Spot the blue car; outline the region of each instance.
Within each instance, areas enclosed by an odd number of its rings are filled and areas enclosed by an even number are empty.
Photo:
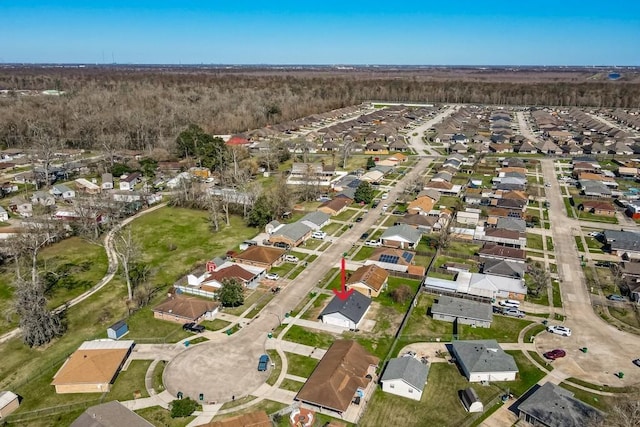
[[[265,354],[264,354],[260,356],[258,366],[258,371],[266,371],[267,369],[268,364],[269,360],[269,356]]]

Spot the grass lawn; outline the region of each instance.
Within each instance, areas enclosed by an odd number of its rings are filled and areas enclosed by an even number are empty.
[[[244,303],[242,305],[235,307],[224,307],[223,312],[238,316],[242,314],[245,311],[252,305],[258,302],[268,291],[258,288],[247,292],[252,292],[248,295],[245,295]],[[293,266],[293,264],[285,263],[285,265],[289,265]],[[272,269],[271,272],[275,272],[275,269]],[[277,273],[280,274],[282,277],[282,273]]]
[[[618,224],[618,221],[616,217],[612,217],[600,215],[596,215],[591,213],[582,211],[578,211],[578,216],[577,214],[578,219],[587,221],[607,223],[614,224]]]
[[[125,338],[140,341],[145,341],[151,343],[177,342],[194,334],[183,330],[181,325],[177,323],[164,320],[154,319],[152,311],[150,307],[145,307],[135,313],[126,320],[130,331]]]
[[[215,416],[212,421],[218,421],[257,411],[264,411],[268,414],[272,414],[286,407],[287,405],[277,402],[265,399],[255,404],[241,410],[235,411],[231,413],[222,415]]]
[[[156,365],[153,372],[153,386],[154,390],[158,393],[162,392],[164,390],[163,379],[163,372],[166,365],[166,361],[160,360]]]
[[[284,336],[285,340],[320,348],[328,349],[335,340],[337,338],[331,334],[324,332],[314,332],[297,325],[292,325],[288,332]]]
[[[555,368],[550,364],[548,360],[545,359],[536,352],[534,351],[528,351],[528,354],[542,366],[546,368],[547,370],[551,371]]]
[[[479,245],[472,244],[455,241],[452,241],[446,249],[446,253],[454,253],[459,254],[462,256],[467,255],[472,256],[476,254],[480,250],[481,246]]]
[[[542,250],[543,248],[543,243],[542,236],[537,234],[529,233],[526,234],[527,240],[526,244],[528,249],[533,249]]]
[[[67,281],[69,286],[54,285],[47,293],[48,306],[52,308],[59,306],[81,294],[94,285],[103,277],[106,272],[108,263],[104,248],[73,236],[41,250],[38,257],[41,273],[50,272],[57,272],[62,273],[61,269],[65,268],[65,272],[72,280]],[[13,288],[12,283],[14,279],[13,264],[9,263],[0,267],[0,312],[8,313],[13,302]],[[0,333],[3,333],[17,326],[18,316],[0,316]]]
[[[226,328],[231,322],[219,319],[216,319],[212,320],[206,320],[199,323],[206,328],[208,330],[215,331]]]
[[[242,217],[234,215],[230,217],[230,226],[222,225],[220,231],[214,233],[211,229],[207,211],[180,208],[164,207],[141,217],[132,223],[135,236],[141,243],[145,260],[152,269],[152,278],[154,282],[168,285],[174,283],[178,279],[206,261],[216,255],[224,255],[227,250],[236,249],[238,244],[255,236],[257,229],[246,226]]]
[[[334,222],[330,222],[329,224],[322,228],[322,231],[326,232],[328,235],[332,235],[344,225],[339,223]]]
[[[634,311],[635,310],[625,308],[609,307],[609,312],[611,316],[621,321],[622,322],[637,328],[640,328],[640,320]]]
[[[548,251],[552,251],[554,250],[553,239],[551,236],[546,236],[546,243],[547,249]]]
[[[553,280],[552,284],[553,296],[552,295],[553,302],[553,306],[556,307],[563,307],[561,293],[559,287],[559,283]]]
[[[192,420],[196,418],[195,416],[191,416],[182,418],[171,418],[170,411],[159,406],[150,407],[134,411],[139,415],[151,423],[156,426],[177,427],[183,427],[189,424]]]
[[[456,366],[445,363],[433,363],[430,368],[428,381],[420,401],[413,400],[382,392],[380,388],[376,389],[364,415],[359,424],[365,426],[379,426],[384,419],[384,425],[391,426],[453,426],[462,425],[463,421],[469,416],[461,404],[458,397],[458,391],[470,386],[474,388],[483,402],[487,402],[499,394],[500,390],[495,385],[485,386],[478,384],[470,384],[460,373]]]
[[[507,351],[505,352],[513,356],[517,365],[519,370],[516,381],[502,382],[495,382],[504,389],[509,388],[509,390],[517,396],[522,396],[530,388],[546,375],[543,371],[539,370],[522,352],[523,351]]]
[[[337,215],[331,218],[334,220],[339,221],[349,221],[355,215],[359,212],[359,210],[350,208],[346,208],[344,211]]]
[[[368,259],[374,251],[377,248],[365,246],[362,246],[358,251],[352,258],[355,261],[362,261]]]
[[[427,309],[433,305],[435,296],[423,293],[418,297],[418,301],[403,331],[401,340],[410,342],[427,341],[435,341],[437,337],[444,341],[451,341],[453,331],[453,327],[452,323],[435,320],[426,315]]]
[[[269,376],[266,383],[270,385],[274,385],[278,378],[282,370],[282,360],[280,356],[276,350],[266,350],[272,363],[276,365],[272,369],[270,366],[270,371]]]
[[[575,241],[579,252],[583,252],[585,251],[581,236],[574,236]]]
[[[30,427],[39,427],[62,426],[70,426],[84,411],[84,409],[79,409],[57,414],[44,416],[36,419],[30,419],[27,421],[21,421],[11,422],[10,419],[3,424],[3,426],[10,427],[16,426],[17,427],[23,427],[28,425]]]
[[[308,320],[317,320],[322,309],[326,304],[327,300],[331,296],[327,294],[318,294],[312,305],[301,317]]]
[[[257,399],[257,397],[252,395],[248,395],[240,398],[236,398],[235,400],[227,402],[222,405],[221,410],[230,409],[250,402],[256,399]]]
[[[411,279],[408,279],[390,276],[388,279],[388,288],[376,298],[376,302],[384,306],[393,308],[399,313],[405,314],[410,304],[410,299],[404,303],[397,303],[392,299],[391,294],[397,288],[404,285],[408,286],[411,290],[411,295],[414,295],[420,285],[420,281]]]
[[[470,340],[485,339],[495,339],[499,342],[517,342],[518,336],[521,330],[533,322],[526,320],[507,316],[497,315],[493,317],[493,321],[490,328],[473,328],[468,325],[460,325],[459,328],[460,339]]]
[[[569,198],[563,198],[563,201],[565,205],[567,215],[569,218],[573,218],[575,217],[573,208],[570,203],[569,200]]]
[[[525,334],[523,338],[524,342],[527,343],[532,342],[531,338],[538,334],[539,333],[545,330],[545,326],[541,324],[534,326],[528,330]]]
[[[139,397],[148,397],[149,395],[145,387],[145,375],[151,363],[151,360],[135,360],[130,362],[129,366],[126,371],[121,371],[118,376],[109,393],[107,393],[105,400],[116,400],[120,401],[131,400],[135,398],[134,393],[139,393]]]
[[[306,249],[315,250],[319,248],[325,240],[316,239],[310,238],[312,239],[308,239],[303,243],[302,247]]]
[[[592,393],[572,386],[563,382],[559,385],[563,388],[573,393],[575,398],[596,408],[606,412],[615,404],[616,397],[612,396],[605,396]]]
[[[304,383],[289,379],[285,378],[281,384],[279,388],[297,393],[301,389],[304,384]]]

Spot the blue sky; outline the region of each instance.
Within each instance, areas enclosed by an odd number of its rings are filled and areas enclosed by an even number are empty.
[[[602,1],[535,1],[504,0],[378,1],[343,0],[339,1],[253,1],[191,0],[173,1],[111,0],[58,1],[34,0],[0,0],[0,62],[118,63],[247,64],[380,64],[509,65],[640,65],[640,0]]]

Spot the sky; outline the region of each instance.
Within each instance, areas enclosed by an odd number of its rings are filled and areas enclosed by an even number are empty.
[[[505,1],[427,0],[258,1],[186,0],[177,1],[159,0],[80,0],[0,0],[0,63],[52,63],[227,64],[294,64],[361,65],[384,64],[427,65],[573,65],[640,66],[640,0],[554,0]]]

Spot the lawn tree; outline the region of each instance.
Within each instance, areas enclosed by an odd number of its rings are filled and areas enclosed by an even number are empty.
[[[219,197],[215,196],[208,199],[208,206],[209,220],[210,218],[212,228],[214,232],[218,232],[220,228],[220,210],[221,210]]]
[[[217,293],[218,299],[223,306],[228,307],[234,307],[244,304],[244,299],[243,286],[237,279],[233,278],[226,278],[222,280],[222,285]]]
[[[198,403],[194,400],[188,397],[187,398],[174,400],[170,404],[170,414],[171,418],[181,418],[190,416],[198,407]]]
[[[437,238],[435,244],[437,249],[445,249],[449,247],[451,239],[451,234],[448,226],[444,226],[441,230],[437,235]]]
[[[539,295],[542,290],[546,289],[551,279],[549,272],[543,267],[541,263],[535,262],[531,267],[528,273],[531,280],[531,284],[528,289],[528,292],[535,296]]]
[[[366,165],[366,169],[369,170],[375,167],[376,165],[375,160],[371,156],[367,158]]]
[[[267,224],[273,219],[274,215],[272,208],[272,204],[269,199],[268,195],[264,194],[258,197],[247,217],[247,224],[252,227],[263,228]]]
[[[272,213],[272,219],[280,218],[284,213],[290,211],[292,204],[293,197],[291,189],[287,183],[286,177],[284,175],[279,177],[279,178],[273,187],[266,193],[270,204],[270,210]]]
[[[23,222],[24,231],[15,237],[11,245],[15,255],[15,290],[14,297],[15,311],[18,315],[24,343],[32,347],[39,347],[64,334],[66,330],[66,324],[64,320],[64,312],[53,312],[48,309],[44,286],[39,273],[38,264],[38,253],[44,247],[53,243],[61,237],[63,232],[59,224],[51,220],[49,216],[43,216],[39,218],[34,217],[28,222]]]
[[[367,204],[371,203],[374,197],[374,190],[370,183],[366,181],[361,181],[355,191],[354,196],[354,201],[357,203],[363,203]]]
[[[319,178],[317,174],[317,167],[323,167],[313,163],[304,163],[304,172],[301,179],[302,183],[299,187],[300,191],[299,197],[304,201],[310,201],[314,200],[320,192],[320,183]]]
[[[124,228],[120,228],[114,231],[112,239],[112,248],[117,257],[121,267],[123,276],[127,285],[128,301],[133,301],[133,289],[136,283],[134,273],[136,265],[140,260],[141,256],[141,248],[139,243],[134,237],[130,226]]]
[[[342,168],[345,169],[347,168],[347,164],[348,160],[351,156],[351,154],[353,147],[355,143],[352,138],[347,138],[349,139],[343,139],[342,147],[341,148],[342,164]]]

